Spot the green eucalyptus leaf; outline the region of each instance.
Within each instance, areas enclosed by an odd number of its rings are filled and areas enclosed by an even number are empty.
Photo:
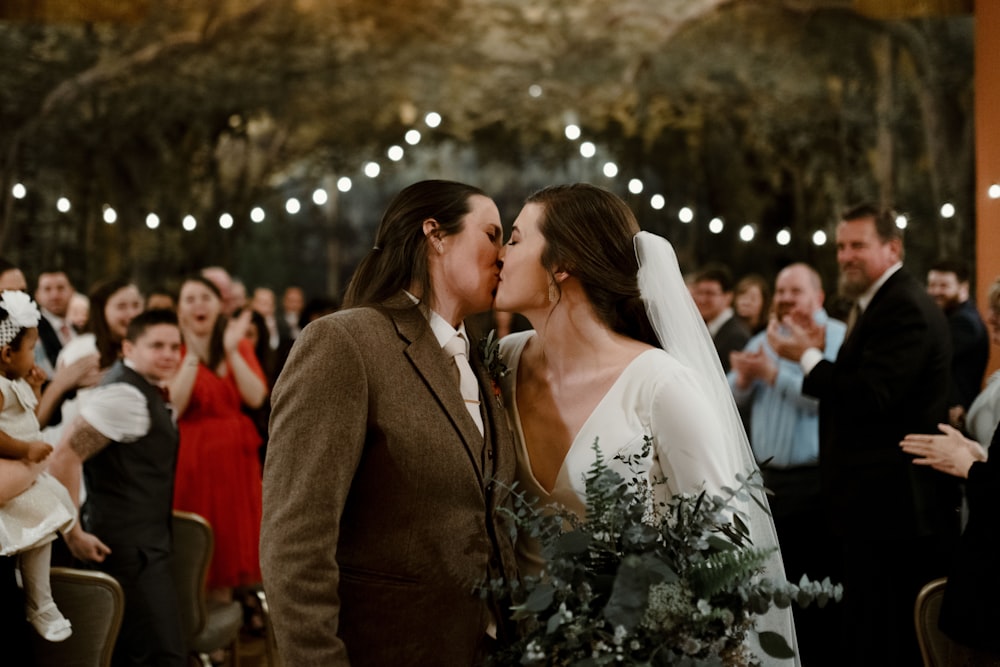
[[[764,631],[759,633],[759,639],[761,647],[767,654],[773,657],[781,659],[789,659],[794,658],[795,653],[781,634],[769,631]]]

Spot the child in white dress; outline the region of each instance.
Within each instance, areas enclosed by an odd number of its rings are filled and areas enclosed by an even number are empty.
[[[26,293],[5,290],[0,297],[0,556],[19,555],[19,565],[27,602],[27,618],[41,635],[49,641],[63,641],[72,634],[70,622],[60,613],[52,598],[49,577],[51,545],[57,533],[68,530],[75,521],[75,509],[65,488],[53,477],[44,471],[43,462],[53,448],[40,440],[40,428],[34,411],[38,400],[38,386],[34,387],[25,379],[32,375],[34,367],[33,349],[38,339],[39,310]]]

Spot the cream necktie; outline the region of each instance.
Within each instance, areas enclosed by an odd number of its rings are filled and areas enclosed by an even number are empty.
[[[467,357],[466,339],[459,332],[443,348],[453,359],[458,372],[460,389],[463,398],[467,409],[479,429],[480,434],[484,434],[484,427],[480,407],[480,395],[478,383]]]
[[[845,339],[852,332],[863,312],[859,302],[855,302],[850,311],[847,322],[847,326],[845,334]]]

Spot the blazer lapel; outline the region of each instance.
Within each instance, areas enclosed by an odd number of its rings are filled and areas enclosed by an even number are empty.
[[[445,355],[422,312],[417,308],[412,308],[408,297],[403,293],[385,301],[387,313],[394,323],[400,337],[408,343],[405,353],[441,406],[447,417],[461,438],[481,485],[483,478],[481,456],[484,439],[466,408],[450,361]]]

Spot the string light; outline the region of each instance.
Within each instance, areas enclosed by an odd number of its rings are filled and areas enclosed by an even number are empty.
[[[1000,198],[1000,184],[993,183],[988,189],[988,196],[992,199],[996,199]]]
[[[724,228],[724,223],[721,218],[715,217],[709,221],[709,226],[708,224],[709,231],[715,234],[718,234],[722,232]]]
[[[321,188],[317,188],[312,194],[312,199],[313,203],[319,206],[325,205],[328,200],[328,194],[325,189]]]
[[[404,138],[407,143],[411,145],[416,145],[420,142],[421,138],[421,134],[419,130],[413,129],[409,129],[406,133]]]
[[[301,209],[301,203],[297,198],[291,197],[286,201],[285,205],[285,209],[288,214],[294,215],[298,213]]]
[[[822,246],[826,244],[827,240],[827,236],[825,232],[821,230],[817,230],[812,236],[812,242],[817,246]]]
[[[160,220],[159,216],[155,213],[150,212],[146,217],[145,221],[146,227],[152,230],[158,228],[160,224]]]
[[[578,139],[581,135],[581,131],[578,125],[572,124],[568,124],[565,128],[564,133],[567,139],[572,140]]]
[[[348,176],[343,176],[338,179],[337,183],[337,187],[340,192],[345,193],[351,190],[352,186],[352,181]]]
[[[374,178],[378,176],[381,170],[380,166],[377,162],[370,161],[365,164],[363,169],[366,176],[370,178]]]
[[[197,224],[196,220],[193,215],[188,214],[184,217],[182,222],[182,226],[184,230],[188,231],[192,231],[196,228]]]
[[[739,230],[739,235],[740,239],[744,242],[749,242],[753,240],[755,236],[755,231],[754,227],[750,224],[746,224]]]
[[[56,206],[57,210],[63,213],[66,213],[71,210],[71,204],[67,197],[61,197],[56,201]]]
[[[660,194],[654,194],[650,199],[650,206],[656,210],[660,210],[664,208],[665,204],[665,198]]]
[[[898,214],[895,220],[895,223],[898,228],[902,230],[906,229],[908,225],[908,221],[905,215],[901,214]]]
[[[114,224],[117,220],[117,214],[115,210],[111,207],[109,205],[105,205],[103,213],[103,220],[108,224]]]
[[[693,221],[694,215],[693,210],[686,206],[681,208],[678,212],[678,218],[682,223],[687,224]]]
[[[404,149],[398,145],[394,145],[389,147],[387,151],[387,155],[389,159],[395,162],[399,161],[403,158],[404,154]]]
[[[789,229],[785,228],[778,231],[776,235],[776,242],[781,246],[786,246],[790,244],[791,238],[791,233]]]
[[[539,98],[543,94],[543,90],[541,86],[537,84],[532,84],[528,90],[529,95],[533,98]]]
[[[230,229],[233,225],[233,217],[228,213],[224,213],[220,215],[219,224],[222,229]]]
[[[440,114],[436,112],[429,112],[425,117],[424,122],[428,127],[435,128],[439,126],[442,120],[442,118]]]
[[[250,217],[251,221],[255,223],[259,223],[263,222],[266,216],[264,209],[258,206],[252,209],[250,213]]]
[[[628,189],[630,193],[635,194],[640,194],[643,190],[643,183],[640,179],[634,178],[629,181],[628,185]]]
[[[20,183],[15,183],[12,188],[12,194],[15,199],[22,199],[26,196],[27,192],[25,186]]]
[[[585,158],[589,158],[593,157],[596,153],[596,146],[592,142],[586,141],[581,144],[579,149],[581,156]]]
[[[950,203],[946,203],[941,206],[940,211],[941,216],[945,218],[952,218],[955,214],[955,207]]]
[[[608,161],[603,166],[603,172],[606,177],[611,178],[615,177],[618,173],[618,169],[617,165],[613,162]]]

